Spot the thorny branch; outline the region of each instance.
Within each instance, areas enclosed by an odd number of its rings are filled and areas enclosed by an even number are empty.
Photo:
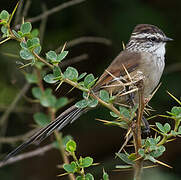
[[[135,124],[134,124],[132,129],[133,135],[134,144],[136,156],[137,156],[137,160],[135,161],[134,170],[134,180],[139,180],[141,179],[142,165],[143,159],[141,158],[140,157],[138,152],[141,147],[142,147],[141,142],[141,122],[143,117],[144,107],[145,106],[144,101],[144,89],[143,80],[141,80],[138,85],[138,89],[139,103],[137,119]]]

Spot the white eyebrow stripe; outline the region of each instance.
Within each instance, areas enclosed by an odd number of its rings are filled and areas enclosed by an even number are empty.
[[[148,33],[142,33],[140,34],[132,33],[132,36],[130,37],[135,38],[141,38],[139,39],[144,38],[148,38],[155,37],[155,36],[161,39],[163,38],[163,35],[159,33],[152,34]]]

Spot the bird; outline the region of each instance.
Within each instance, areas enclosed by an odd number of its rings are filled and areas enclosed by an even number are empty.
[[[106,90],[113,95],[116,95],[126,90],[120,86],[120,82],[122,82],[127,78],[127,74],[125,68],[131,77],[135,76],[139,72],[143,74],[144,96],[146,99],[152,93],[159,83],[165,66],[165,54],[166,52],[165,47],[166,43],[173,40],[165,35],[165,34],[161,29],[154,25],[148,24],[139,24],[135,26],[128,42],[125,47],[102,74],[95,85],[90,89],[97,95],[102,89]],[[4,160],[5,161],[12,157],[28,146],[34,143],[38,144],[53,133],[56,130],[60,131],[66,126],[71,123],[78,119],[81,115],[89,110],[88,108],[79,108],[73,105],[62,113],[53,121],[45,127],[41,129],[16,148],[5,157]],[[119,103],[123,103],[128,104],[128,96],[125,98],[117,96],[114,102]],[[132,97],[135,102],[139,101],[138,100],[138,94],[135,92]]]

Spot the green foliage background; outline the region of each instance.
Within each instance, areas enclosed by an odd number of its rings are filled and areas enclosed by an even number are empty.
[[[99,76],[116,55],[122,50],[122,41],[127,42],[131,32],[136,24],[143,23],[154,24],[161,28],[167,35],[175,40],[175,41],[167,46],[166,63],[166,67],[165,72],[162,78],[162,85],[150,104],[157,110],[154,114],[163,114],[166,110],[170,110],[172,106],[177,104],[166,94],[166,89],[180,99],[181,93],[180,91],[181,87],[181,65],[180,61],[181,57],[180,53],[181,45],[181,25],[180,21],[181,15],[180,11],[181,5],[181,0],[172,1],[168,0],[111,0],[107,1],[103,0],[88,0],[83,3],[74,6],[52,15],[48,19],[43,44],[44,52],[55,49],[67,41],[83,36],[99,36],[109,38],[112,42],[112,46],[106,46],[102,44],[92,43],[87,43],[81,44],[69,50],[68,58],[76,56],[85,53],[89,55],[88,59],[74,65],[81,72],[93,73],[95,77]],[[75,139],[78,145],[78,152],[84,156],[90,156],[94,158],[94,162],[100,162],[105,168],[110,175],[111,180],[123,179],[125,180],[130,178],[132,172],[111,172],[115,164],[122,163],[118,160],[114,159],[114,153],[118,151],[124,140],[125,133],[118,128],[105,126],[93,119],[97,118],[103,118],[107,116],[105,109],[99,108],[86,114],[74,123],[63,130],[63,134],[71,134]],[[12,41],[0,46],[0,113],[3,114],[4,110],[8,107],[21,88],[25,81],[19,70],[17,62],[20,58],[6,56],[6,52],[19,56],[16,42]],[[30,180],[35,179],[41,180],[56,179],[56,175],[61,171],[54,166],[60,162],[58,152],[52,151],[43,156],[32,158],[4,168],[0,170],[0,176],[3,180],[20,179],[26,179]],[[167,150],[162,160],[175,168],[169,169],[161,167],[154,169],[145,171],[145,179],[169,179],[176,180],[181,178],[180,163],[180,155],[181,147],[179,139],[167,145]],[[16,110],[11,114],[7,134],[9,136],[20,134],[31,128],[30,126],[33,122],[32,113],[37,107],[31,107],[25,100],[21,100]],[[27,17],[32,17],[42,13],[41,4],[45,3],[48,10],[67,0],[60,1],[56,0],[47,1],[33,0]],[[82,95],[76,90],[67,94],[69,87],[65,86],[54,93],[57,96],[64,96],[68,94],[69,98],[78,99]],[[1,0],[0,5],[0,10],[7,9],[10,13],[16,4],[16,1],[5,0]],[[97,179],[100,179],[102,171],[100,166],[90,170],[93,174],[97,174]],[[2,152],[6,152],[11,148],[4,146]],[[38,28],[39,24],[35,22],[34,27]],[[67,179],[66,176],[60,179]],[[27,67],[24,71],[28,71]]]

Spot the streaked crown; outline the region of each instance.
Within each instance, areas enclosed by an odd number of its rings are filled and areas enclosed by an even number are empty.
[[[165,54],[165,45],[167,41],[171,41],[172,39],[167,37],[163,32],[162,30],[161,30],[157,27],[153,25],[145,24],[138,24],[134,29],[132,33],[129,41],[126,47],[126,49],[133,51],[142,51],[149,52],[154,54],[158,54],[160,56]]]

